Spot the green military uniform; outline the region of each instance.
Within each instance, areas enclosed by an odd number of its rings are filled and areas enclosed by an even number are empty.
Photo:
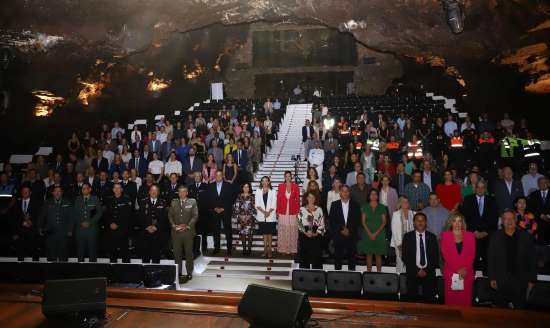
[[[68,235],[72,230],[72,208],[71,203],[64,199],[57,200],[51,198],[46,201],[41,212],[38,225],[42,233],[44,233],[46,237],[47,257],[49,261],[66,261],[67,257],[67,239]]]
[[[94,195],[90,195],[87,197],[79,196],[75,199],[74,208],[74,223],[76,227],[77,256],[79,261],[82,262],[87,251],[91,263],[97,261],[97,246],[98,222],[102,215],[103,209],[98,197]],[[90,225],[86,228],[81,225],[86,222]]]
[[[191,198],[186,198],[185,200],[179,199],[172,200],[170,208],[168,212],[168,217],[172,230],[171,234],[175,261],[178,266],[178,271],[181,276],[182,273],[181,268],[182,258],[182,246],[185,252],[186,268],[187,274],[188,276],[192,275],[194,266],[193,261],[193,242],[196,234],[195,230],[195,226],[198,219],[198,209],[196,200]],[[176,225],[185,224],[190,228],[185,230],[176,231]]]

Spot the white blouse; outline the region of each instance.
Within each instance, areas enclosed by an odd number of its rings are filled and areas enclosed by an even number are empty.
[[[330,213],[330,211],[332,202],[339,200],[340,200],[340,196],[339,192],[333,191],[335,190],[330,190],[327,195],[327,213],[331,214]]]
[[[175,173],[179,176],[183,175],[182,174],[182,165],[180,161],[176,160],[174,161],[167,161],[164,167],[165,168],[164,173],[165,171],[165,175],[169,176],[170,174]]]
[[[161,174],[164,166],[164,164],[162,161],[158,160],[154,160],[150,162],[148,166],[149,170],[150,173],[156,175]]]

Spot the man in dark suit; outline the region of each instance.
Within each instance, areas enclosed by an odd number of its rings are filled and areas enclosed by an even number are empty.
[[[517,228],[517,217],[515,211],[511,210],[506,210],[502,215],[503,229],[494,233],[490,240],[488,256],[488,274],[491,287],[497,291],[497,304],[501,306],[506,306],[515,308],[524,306],[528,295],[534,286],[537,280],[537,271],[534,245],[531,237],[527,232]]]
[[[246,170],[248,163],[249,157],[248,159],[248,154],[247,150],[243,148],[243,143],[240,139],[237,144],[237,149],[233,153],[233,157],[238,169],[238,173],[237,177],[239,184],[243,183],[248,181],[248,171]]]
[[[196,150],[193,146],[189,151],[188,155],[182,163],[182,167],[184,175],[183,179],[184,179],[186,185],[193,183],[194,179],[194,172],[201,172],[203,164],[202,160],[196,156]]]
[[[149,150],[154,153],[154,152],[159,153],[161,149],[161,142],[158,140],[157,139],[156,133],[152,133],[152,135],[151,139],[148,144]]]
[[[124,263],[128,263],[130,259],[129,257],[128,242],[129,227],[133,212],[133,204],[129,197],[123,193],[123,187],[121,183],[115,183],[113,186],[113,196],[108,198],[104,202],[105,209],[104,218],[105,228],[107,252],[112,263],[116,263],[119,255]]]
[[[168,180],[164,182],[161,188],[161,197],[166,200],[166,204],[171,204],[172,200],[178,198],[178,191],[179,187],[178,176],[176,173],[171,173]]]
[[[361,215],[361,211],[358,204],[351,200],[351,191],[349,186],[345,185],[341,187],[340,196],[341,199],[333,202],[330,209],[329,218],[330,233],[334,242],[335,260],[335,270],[341,270],[342,266],[342,259],[346,258],[348,262],[348,270],[355,271],[355,266],[356,244],[359,238],[359,230]]]
[[[312,139],[314,134],[314,130],[310,123],[310,120],[306,120],[305,122],[305,126],[302,127],[302,142],[304,142],[304,143],[308,140]]]
[[[195,199],[197,202],[199,214],[197,225],[197,233],[202,235],[201,241],[202,245],[201,252],[206,255],[207,247],[207,236],[209,231],[208,226],[208,211],[209,213],[208,204],[208,184],[202,182],[203,178],[201,172],[195,172],[194,177],[194,183],[188,186],[189,192],[189,197]]]
[[[439,248],[437,238],[434,234],[426,230],[427,218],[425,214],[420,212],[415,214],[413,221],[415,230],[407,233],[403,236],[402,249],[402,258],[406,268],[407,286],[407,299],[414,301],[422,301],[428,303],[433,303],[435,298],[436,288],[436,279],[435,270],[439,265]],[[420,285],[422,288],[422,296],[418,294]]]
[[[538,190],[533,191],[529,196],[528,201],[528,210],[534,214],[538,226],[536,231],[537,237],[536,242],[540,245],[546,246],[550,245],[550,203],[549,182],[547,176],[542,176],[537,180]]]
[[[479,181],[475,187],[475,194],[466,196],[461,207],[461,211],[465,217],[468,231],[474,232],[476,240],[476,262],[481,264],[482,268],[486,267],[487,252],[490,235],[497,230],[499,214],[495,199],[486,193],[487,189],[485,182]]]
[[[130,150],[133,152],[137,151],[140,153],[143,151],[144,147],[144,145],[139,136],[140,135],[136,135],[135,140],[130,146]]]
[[[96,172],[103,171],[108,171],[109,167],[109,164],[107,159],[103,157],[103,152],[100,148],[97,152],[97,157],[92,159],[91,164],[91,165],[95,170]]]
[[[165,162],[167,161],[172,151],[175,150],[176,146],[173,140],[172,133],[167,134],[167,140],[161,144],[160,155],[161,160]]]
[[[435,191],[435,186],[441,182],[441,178],[440,177],[437,173],[432,170],[432,166],[431,161],[427,160],[424,160],[423,163],[422,177],[422,181],[430,187],[430,191]]]
[[[399,196],[402,196],[404,192],[404,189],[407,184],[411,182],[411,177],[407,174],[405,172],[405,167],[403,163],[399,162],[397,165],[396,171],[396,175],[392,178],[391,183],[392,187],[396,190]]]
[[[63,156],[61,154],[57,154],[56,157],[56,159],[54,163],[52,163],[51,167],[54,172],[61,173],[63,173],[65,168],[65,164],[63,160]]]
[[[129,169],[136,169],[137,172],[139,176],[143,178],[148,168],[148,161],[140,155],[140,151],[134,150],[133,154],[133,158],[129,161],[128,165]]]
[[[31,256],[35,262],[37,261],[39,256],[39,239],[37,226],[38,224],[38,215],[40,210],[40,206],[37,206],[37,201],[33,198],[30,184],[24,184],[21,188],[21,198],[16,201],[10,209],[10,224],[12,239],[13,239],[17,257],[19,261],[23,261],[24,257]]]
[[[134,182],[130,180],[130,174],[128,170],[124,170],[122,174],[122,181],[121,183],[123,188],[123,192],[125,196],[129,197],[130,200],[132,204],[136,204],[135,203],[137,196],[138,189],[137,188],[137,184]]]
[[[36,169],[29,169],[27,172],[27,177],[25,183],[27,183],[31,190],[31,200],[35,201],[35,205],[39,207],[43,204],[46,191],[46,188],[43,180],[38,177]]]
[[[231,223],[232,209],[234,198],[234,188],[228,183],[223,180],[223,172],[217,170],[216,175],[215,182],[209,185],[209,205],[208,205],[211,215],[209,222],[209,230],[213,231],[215,248],[213,254],[214,255],[218,253],[220,249],[220,235],[221,225],[223,222],[224,233],[226,237],[227,249],[227,255],[231,256],[232,250],[232,227]]]
[[[101,200],[102,200],[112,195],[112,182],[108,180],[108,173],[105,171],[101,171],[99,174],[99,179],[96,185],[91,187],[94,191],[95,189],[95,195]]]
[[[495,182],[494,189],[494,193],[497,205],[498,212],[501,213],[506,209],[514,207],[514,201],[517,197],[524,196],[523,187],[521,181],[517,180],[513,178],[513,173],[512,169],[508,166],[503,168],[503,179]]]
[[[160,263],[161,254],[168,240],[167,228],[169,227],[167,216],[168,207],[165,201],[160,197],[160,192],[157,185],[152,185],[149,189],[148,197],[140,202],[140,208],[138,218],[140,225],[140,231],[141,239],[140,243],[141,253],[143,263]]]

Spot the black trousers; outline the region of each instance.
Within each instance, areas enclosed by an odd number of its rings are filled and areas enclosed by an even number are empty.
[[[14,242],[15,249],[17,257],[19,261],[23,261],[25,257],[32,257],[33,261],[37,261],[39,258],[40,240],[40,236],[32,231],[31,229],[26,229],[19,232],[18,237]]]
[[[107,245],[107,249],[106,250],[111,263],[116,263],[118,258],[120,257],[124,263],[129,263],[130,261],[128,242],[128,234],[126,231],[112,230],[108,226],[108,229],[105,234],[105,238]]]
[[[311,268],[316,269],[322,269],[322,241],[320,236],[309,238],[304,234],[300,232],[298,242],[298,248],[300,263],[300,268],[309,269]]]
[[[161,233],[158,229],[155,233],[151,234],[146,231],[142,232],[140,244],[142,263],[160,263],[160,259],[163,245],[163,242],[161,237]]]
[[[67,247],[68,239],[66,233],[55,233],[47,235],[46,239],[46,243],[47,257],[48,261],[67,261]]]
[[[527,297],[526,293],[527,289],[527,282],[520,279],[512,274],[508,273],[501,279],[497,279],[497,289],[496,300],[497,306],[504,307],[508,307],[509,302],[513,304],[514,308],[521,308],[525,307]]]
[[[486,275],[487,269],[487,254],[489,241],[489,237],[485,237],[487,238],[480,239],[476,239],[476,256],[474,264],[475,264],[475,269],[477,269],[482,270]]]
[[[342,260],[346,258],[348,265],[348,270],[355,270],[356,262],[355,263],[356,247],[356,242],[351,236],[347,238],[338,236],[334,238],[334,252],[335,266],[335,270],[342,270]]]
[[[416,271],[413,273],[407,273],[407,294],[406,299],[410,301],[414,302],[435,303],[435,298],[437,283],[435,275],[429,274],[423,278],[418,277]],[[420,286],[422,289],[422,294],[419,293]]]

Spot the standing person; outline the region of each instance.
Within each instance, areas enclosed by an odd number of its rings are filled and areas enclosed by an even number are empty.
[[[187,281],[191,280],[194,266],[193,259],[193,247],[194,239],[196,234],[195,230],[195,226],[198,219],[198,208],[196,200],[188,197],[188,189],[185,185],[178,188],[178,198],[172,200],[168,213],[168,219],[171,226],[171,237],[175,261],[178,267],[178,275],[183,276],[182,268],[183,252],[185,252],[186,274]]]
[[[534,214],[537,224],[536,242],[539,246],[547,247],[550,243],[550,204],[549,181],[546,176],[543,176],[538,179],[538,190],[531,193],[528,199],[528,210]]]
[[[459,184],[454,182],[453,177],[451,170],[445,170],[443,174],[443,183],[438,184],[435,188],[435,190],[440,200],[442,205],[451,212],[456,211],[461,201],[461,188]]]
[[[90,262],[96,262],[97,258],[97,248],[98,224],[103,212],[103,208],[97,196],[91,194],[92,189],[89,183],[84,182],[82,186],[82,195],[76,198],[74,204],[74,224],[76,228],[77,256],[79,262],[83,262],[87,252]]]
[[[218,254],[220,249],[220,238],[221,226],[223,222],[224,233],[226,237],[227,255],[231,257],[232,249],[232,236],[231,213],[233,204],[234,194],[232,185],[229,183],[224,181],[222,171],[216,171],[216,180],[208,186],[209,202],[209,208],[211,215],[209,225],[209,230],[213,232],[214,238],[214,248],[213,255]]]
[[[141,254],[143,263],[160,263],[161,251],[163,250],[165,243],[165,231],[167,223],[167,211],[165,199],[160,198],[160,191],[158,185],[154,184],[149,187],[148,193],[148,197],[144,199],[140,202],[138,217],[141,231]]]
[[[465,197],[461,210],[461,212],[465,215],[467,230],[473,232],[476,239],[476,261],[485,267],[486,263],[488,245],[489,243],[490,235],[498,229],[498,213],[495,199],[491,196],[486,194],[486,186],[483,181],[479,181],[475,187],[475,194]]]
[[[422,213],[426,214],[428,221],[428,230],[434,234],[439,238],[441,234],[445,229],[449,216],[449,211],[441,205],[439,198],[435,192],[431,192],[429,198],[429,206],[423,209]]]
[[[533,288],[537,280],[537,271],[534,245],[531,237],[528,233],[517,228],[517,220],[516,213],[512,210],[505,210],[501,216],[503,225],[503,229],[496,231],[493,235],[489,244],[488,259],[488,273],[491,287],[497,291],[497,302],[499,306],[505,306],[517,308],[522,308],[525,304],[527,296]]]
[[[306,161],[307,159],[309,154],[310,144],[310,140],[312,140],[315,132],[313,126],[311,126],[310,121],[311,120],[305,119],[305,124],[302,128],[302,142],[304,143],[305,155],[304,153],[305,159]]]
[[[460,213],[453,213],[449,218],[446,231],[442,232],[441,237],[441,254],[443,261],[443,275],[445,292],[444,299],[446,305],[456,305],[469,307],[472,305],[473,293],[473,286],[475,277],[474,262],[476,253],[475,248],[476,244],[474,234],[466,230],[465,218]]]
[[[297,216],[300,210],[300,195],[299,186],[293,181],[293,177],[291,171],[286,171],[284,174],[284,183],[282,183],[278,186],[277,197],[277,205],[276,207],[278,219],[277,240],[278,252],[287,255],[293,255],[297,253],[298,233],[297,220]]]
[[[366,175],[361,172],[357,174],[357,183],[351,186],[351,195],[352,199],[362,207],[363,207],[364,204],[368,202],[368,194],[370,189],[369,187],[365,182],[366,177],[364,176]]]
[[[317,176],[322,178],[323,172],[323,164],[325,160],[325,153],[323,149],[321,148],[321,144],[320,140],[315,140],[311,143],[313,143],[312,147],[309,152],[308,156],[308,160],[310,165],[310,167],[314,168],[317,172]]]
[[[393,212],[391,222],[391,227],[392,235],[390,243],[390,247],[394,247],[396,255],[396,269],[397,273],[401,273],[405,272],[405,267],[402,258],[402,249],[403,237],[406,233],[414,230],[413,218],[415,213],[410,209],[410,205],[408,199],[403,196],[399,200],[399,210]]]
[[[241,192],[234,203],[233,212],[234,221],[236,221],[238,226],[239,234],[242,243],[243,251],[243,256],[250,255],[252,254],[252,247],[254,231],[256,210],[255,205],[255,200],[250,183],[244,183],[241,189]]]
[[[128,238],[130,222],[132,218],[133,211],[132,209],[134,204],[128,195],[123,194],[123,187],[121,183],[115,183],[113,186],[113,195],[104,201],[105,209],[103,220],[105,224],[107,246],[110,262],[116,263],[119,255],[124,263],[129,263],[130,260],[128,246]]]
[[[415,214],[413,219],[415,230],[405,234],[403,238],[403,260],[406,270],[407,298],[416,302],[421,301],[429,303],[433,303],[435,298],[436,288],[436,268],[439,264],[439,247],[437,237],[426,229],[427,223],[427,218],[425,214],[420,212]],[[419,295],[419,287],[422,286],[422,296]]]
[[[357,247],[360,254],[366,254],[367,258],[367,271],[372,272],[373,255],[375,258],[377,272],[381,272],[382,260],[382,256],[387,255],[387,248],[384,230],[386,224],[387,208],[379,203],[379,195],[377,190],[371,189],[368,195],[368,202],[363,205],[361,221],[363,229],[363,234],[361,239],[358,243]]]
[[[195,172],[194,177],[194,183],[188,186],[189,197],[195,199],[197,203],[198,209],[198,221],[196,225],[196,230],[201,236],[201,253],[206,256],[207,248],[207,237],[209,232],[209,221],[208,217],[209,211],[208,201],[209,194],[208,184],[202,182],[203,180],[202,174],[199,172]],[[210,231],[212,233],[214,231]]]
[[[358,204],[351,200],[351,191],[349,186],[344,185],[340,190],[340,199],[333,202],[329,212],[329,223],[330,229],[334,243],[335,259],[335,270],[341,270],[342,266],[342,259],[346,258],[348,262],[348,270],[355,271],[355,263],[356,247],[359,235],[359,230],[361,215],[361,210]]]
[[[393,178],[392,180],[392,184],[393,188],[395,188],[398,193],[399,196],[403,195],[405,191],[405,186],[407,186],[412,178],[405,172],[405,167],[404,163],[400,162],[397,165],[396,170],[396,174]]]
[[[19,261],[23,261],[25,256],[31,256],[34,262],[39,260],[39,241],[36,227],[38,224],[40,206],[36,204],[39,202],[33,198],[30,184],[24,184],[21,188],[21,198],[13,204],[10,210],[11,235],[15,245],[16,255]]]
[[[412,175],[412,181],[405,186],[403,194],[405,196],[408,198],[412,209],[418,211],[423,209],[428,203],[429,196],[430,192],[429,186],[422,182],[422,176],[420,171],[415,170]]]
[[[67,245],[68,237],[72,236],[72,232],[73,222],[72,218],[73,210],[71,204],[63,198],[63,191],[61,186],[55,184],[52,191],[52,198],[47,199],[42,209],[39,220],[39,230],[41,235],[45,235],[46,243],[47,257],[48,261],[67,261]]]
[[[342,185],[341,179],[339,177],[335,177],[337,178],[334,178],[334,182],[332,184],[332,188],[327,194],[327,203],[326,205],[327,213],[330,213],[331,206],[333,202],[339,200],[340,198],[340,193]]]
[[[272,188],[270,178],[266,176],[263,176],[260,182],[260,188],[255,191],[255,204],[257,212],[256,215],[256,221],[258,222],[259,230],[259,234],[263,235],[264,243],[264,252],[262,253],[262,257],[272,258],[272,235],[277,234],[277,226],[276,213],[277,197],[276,193]]]
[[[496,200],[498,213],[502,213],[506,209],[513,208],[513,202],[517,197],[524,196],[524,192],[523,187],[520,181],[515,179],[511,167],[507,166],[502,169],[503,175],[503,179],[495,182],[494,189],[494,196]]]
[[[223,177],[224,181],[228,183],[233,184],[237,178],[238,174],[238,169],[236,163],[234,162],[234,158],[232,154],[227,154],[225,163],[223,166]]]
[[[315,193],[307,192],[303,195],[304,201],[303,205],[300,209],[298,216],[298,223],[299,237],[298,244],[300,268],[311,269],[322,269],[322,237],[325,232],[324,217],[322,209],[316,205],[318,201],[317,201]]]
[[[248,176],[247,167],[249,160],[248,150],[243,147],[243,141],[239,140],[237,143],[237,150],[233,151],[233,157],[235,161],[236,167],[238,173],[236,174],[239,182],[245,182],[248,180]]]
[[[389,176],[385,175],[381,177],[380,198],[380,203],[388,208],[388,213],[393,215],[393,212],[397,210],[398,206],[399,199],[397,191],[392,187],[390,186],[391,180]]]

